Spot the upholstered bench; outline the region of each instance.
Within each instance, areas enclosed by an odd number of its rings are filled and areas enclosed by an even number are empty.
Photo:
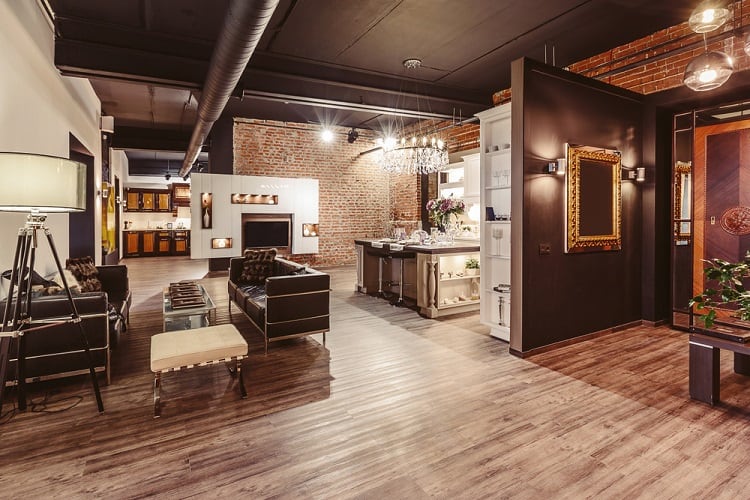
[[[154,385],[154,418],[160,417],[160,389],[162,373],[222,362],[235,361],[236,365],[234,372],[230,367],[230,373],[233,377],[237,377],[242,398],[247,396],[241,373],[241,360],[247,355],[248,349],[247,342],[233,325],[229,324],[155,334],[151,339],[151,371],[155,374]]]

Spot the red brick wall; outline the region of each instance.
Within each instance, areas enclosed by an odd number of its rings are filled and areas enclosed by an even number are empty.
[[[295,260],[319,266],[349,264],[355,261],[353,239],[383,236],[393,217],[407,227],[419,220],[419,180],[417,176],[401,176],[385,174],[376,163],[379,151],[362,155],[358,153],[375,148],[376,133],[366,130],[358,130],[359,138],[352,145],[346,141],[349,128],[333,127],[335,138],[331,143],[324,143],[320,138],[321,127],[317,125],[275,122],[260,120],[234,119],[234,173],[238,175],[261,175],[296,178],[301,177],[318,179],[319,183],[319,221],[320,227],[319,254],[294,256]]]
[[[627,44],[570,65],[568,70],[643,94],[648,94],[682,86],[683,73],[688,63],[704,51],[703,36],[692,32],[688,26],[687,19],[683,23],[657,32]],[[709,51],[714,50],[722,51],[734,59],[735,72],[750,69],[750,60],[743,50],[742,28],[750,23],[750,0],[733,3],[734,22],[730,21],[717,31],[707,34]],[[510,92],[506,89],[493,94],[493,104],[498,105],[510,98]],[[734,32],[741,34],[735,37]]]

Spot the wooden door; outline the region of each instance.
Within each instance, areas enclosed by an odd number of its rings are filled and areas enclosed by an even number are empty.
[[[141,209],[145,211],[151,211],[155,209],[155,197],[153,192],[143,192],[141,196],[142,206],[141,204]]]
[[[128,190],[126,193],[126,204],[125,211],[136,211],[140,209],[140,193]]]
[[[696,128],[694,144],[693,190],[694,204],[693,296],[714,284],[707,280],[703,272],[706,260],[717,258],[732,262],[740,262],[750,245],[750,192],[746,187],[750,180],[750,120],[733,122]]]

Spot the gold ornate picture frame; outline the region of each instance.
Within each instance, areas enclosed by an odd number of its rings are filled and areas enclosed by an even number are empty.
[[[677,161],[674,166],[673,183],[674,200],[673,201],[673,227],[674,239],[676,244],[688,244],[692,235],[692,163]]]
[[[620,250],[622,245],[621,230],[621,154],[617,151],[585,146],[566,145],[567,170],[566,175],[566,210],[567,214],[566,235],[566,253],[574,253],[598,251],[613,251]]]

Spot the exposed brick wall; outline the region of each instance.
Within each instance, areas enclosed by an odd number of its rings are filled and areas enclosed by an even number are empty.
[[[295,260],[319,266],[349,264],[355,261],[353,240],[357,238],[382,237],[393,219],[409,227],[419,220],[420,209],[419,196],[420,189],[418,176],[386,175],[377,164],[378,151],[362,155],[358,153],[376,148],[374,132],[360,129],[357,141],[350,145],[346,139],[349,128],[333,127],[335,138],[331,143],[324,143],[320,138],[320,125],[276,122],[237,118],[234,122],[234,173],[238,175],[261,175],[297,178],[316,178],[319,182],[319,221],[320,227],[319,254],[294,256]]]
[[[648,94],[682,86],[683,73],[689,62],[704,51],[703,36],[691,31],[686,20],[682,23],[659,31],[627,44],[570,65],[568,70],[643,94]],[[742,34],[744,27],[750,24],[750,0],[744,0],[731,4],[735,17],[717,31],[707,34],[708,50],[717,50],[725,53],[733,58],[735,72],[750,69],[750,59],[744,52]],[[496,106],[510,99],[510,91],[507,89],[494,93],[493,102]]]

